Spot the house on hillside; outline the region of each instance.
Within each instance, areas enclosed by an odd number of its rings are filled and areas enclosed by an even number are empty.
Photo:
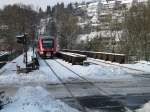
[[[8,25],[0,25],[0,30],[4,31],[2,30],[8,30],[9,29]]]
[[[147,0],[133,0],[133,4],[141,3],[140,4],[142,3],[145,4],[149,1]]]

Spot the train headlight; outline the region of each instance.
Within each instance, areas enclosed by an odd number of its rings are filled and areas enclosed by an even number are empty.
[[[44,54],[43,50],[42,52],[41,50],[40,54]]]

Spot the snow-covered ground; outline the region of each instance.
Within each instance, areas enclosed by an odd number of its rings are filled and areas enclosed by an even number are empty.
[[[7,104],[0,112],[79,112],[79,111],[75,109],[70,107],[66,104],[60,101],[61,100],[56,100],[50,95],[48,91],[43,88],[39,86],[40,87],[24,86],[26,87],[22,87],[16,92],[15,96],[11,97],[11,103]]]
[[[58,61],[64,65],[68,67],[74,71],[82,76],[87,78],[90,79],[98,80],[103,79],[128,79],[133,78],[130,74],[130,70],[124,69],[120,67],[111,66],[107,66],[106,64],[101,66],[99,65],[92,65],[86,66],[76,65],[72,65],[69,63],[64,62],[63,60],[57,59],[57,61]]]
[[[26,67],[25,66],[22,60],[23,60],[23,55],[21,55],[14,60],[5,65],[0,71],[1,75],[0,76],[0,84],[15,84],[34,83],[59,83],[58,79],[57,78],[53,73],[42,59],[39,60],[40,66],[39,70],[38,70],[31,72],[28,74],[23,73],[19,74],[16,73],[16,65],[18,65],[22,67]],[[92,64],[88,66],[77,65],[73,65],[64,61],[60,59],[57,59],[57,60],[74,71],[82,76],[91,80],[101,80],[101,79],[105,80],[110,79],[110,80],[115,79],[131,79],[134,77],[130,74],[141,74],[141,72],[140,71],[132,70],[125,68],[117,66],[114,66],[119,64],[115,63],[113,64],[115,65],[110,65],[105,63],[99,62],[103,60],[96,60],[93,62],[97,61],[98,66],[97,64]],[[69,79],[80,79],[80,78],[63,67],[53,60],[49,59],[48,62],[62,79],[66,80]],[[142,70],[146,73],[150,72],[149,68],[150,66],[150,65],[145,62],[141,62],[143,63],[133,64],[127,64],[121,65],[129,68],[133,68],[138,70]],[[28,54],[31,58],[32,55],[32,52],[30,51],[29,50]],[[93,60],[87,59],[89,60],[86,60],[91,62]],[[29,60],[31,60],[30,57]]]
[[[23,60],[23,54],[7,64],[1,69],[0,70],[0,84],[21,84],[20,88],[16,94],[16,95],[11,98],[13,102],[5,106],[3,110],[0,111],[1,112],[78,112],[77,110],[73,109],[65,104],[59,101],[54,99],[44,88],[40,87],[32,87],[30,86],[24,87],[24,83],[29,85],[32,83],[36,83],[38,86],[38,83],[42,84],[53,83],[59,83],[59,81],[46,64],[42,59],[39,59],[40,66],[39,70],[34,71],[28,74],[17,74],[16,71],[16,65],[18,65],[22,67],[26,67],[25,66],[22,60]],[[134,80],[134,76],[130,74],[136,73],[135,74],[142,73],[139,71],[131,70],[129,69],[117,66],[115,65],[120,65],[116,63],[110,64],[99,62],[103,60],[96,60],[99,65],[93,64],[87,65],[81,66],[83,65],[73,65],[64,61],[60,59],[56,59],[56,61],[51,59],[47,59],[49,60],[46,60],[58,74],[64,81],[67,80],[71,79],[71,81],[75,79],[79,79],[79,77],[69,71],[56,62],[57,61],[63,64],[82,76],[92,81],[99,80],[111,80],[116,79],[116,80],[120,79],[125,81],[129,79]],[[141,69],[145,71],[145,73],[149,73],[149,69],[148,68],[150,67],[149,63],[140,61],[138,64],[128,64],[122,65],[120,66],[125,66],[129,68],[132,68],[141,70]],[[137,112],[150,112],[145,110],[150,110],[150,103],[148,103],[143,106],[143,108],[137,110]],[[32,52],[30,50],[27,54],[31,57],[32,56]],[[31,58],[28,59],[31,60]]]
[[[47,66],[43,64],[43,66],[39,68],[41,69],[39,70],[38,70],[31,72],[27,74],[23,73],[17,74],[16,67],[17,65],[21,67],[22,68],[26,67],[25,66],[25,64],[23,62],[23,55],[21,55],[12,61],[8,63],[2,68],[0,70],[0,84],[17,84],[34,83],[51,83],[49,82],[53,83],[57,82],[57,81],[56,77],[52,77],[52,73]],[[30,50],[28,53],[28,62],[31,61],[32,52]]]
[[[5,65],[1,70],[0,68],[0,84],[15,84],[34,83],[59,83],[58,79],[56,77],[46,64],[42,59],[39,60],[40,66],[39,70],[38,70],[31,72],[28,74],[23,73],[19,74],[16,73],[16,65],[18,65],[22,67],[26,67],[25,66],[22,60],[23,60],[23,55],[21,55],[14,60]],[[133,70],[131,70],[124,68],[106,64],[102,63],[99,64],[101,65],[96,65],[92,64],[88,66],[76,65],[72,65],[60,59],[58,59],[56,60],[60,62],[82,76],[91,80],[99,80],[104,79],[102,80],[108,79],[112,80],[113,79],[130,79],[134,77],[130,74],[133,73],[138,74],[138,72]],[[65,80],[70,79],[75,79],[75,78],[79,79],[79,77],[67,70],[53,60],[50,60],[49,58],[48,62],[58,74],[61,78]],[[137,65],[132,65],[128,64],[130,65],[123,65],[133,68],[135,67],[135,69]],[[145,65],[147,67],[143,67],[143,63],[138,69],[140,69],[140,67],[146,69],[148,69],[149,66]],[[30,51],[29,50],[28,54],[30,57],[32,56],[32,52]],[[30,58],[29,58],[30,61],[32,59]]]
[[[140,70],[144,71],[148,73],[150,73],[150,62],[142,61],[140,61],[135,64],[124,64],[124,66],[131,68]]]
[[[88,59],[89,62],[93,62],[98,64],[110,66],[111,65],[104,64],[106,63],[111,64],[113,66],[119,66],[133,69],[136,69],[132,71],[135,73],[142,73],[149,74],[150,72],[150,68],[149,70],[150,66],[150,62],[144,61],[139,61],[134,64],[121,64],[113,62],[101,60],[97,59],[89,58]],[[135,71],[137,70],[140,72]]]

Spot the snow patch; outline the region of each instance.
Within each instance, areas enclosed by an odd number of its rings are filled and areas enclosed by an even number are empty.
[[[97,65],[82,66],[80,65],[72,65],[63,61],[59,59],[56,61],[58,61],[71,69],[82,76],[87,78],[96,80],[105,79],[124,79],[124,78],[128,79],[133,77],[128,70],[124,69],[120,67],[110,66],[107,65],[109,64]]]
[[[135,69],[141,70],[147,72],[145,73],[150,73],[150,68],[149,70],[150,66],[150,62],[142,61],[140,61],[135,64],[124,64],[124,66]]]
[[[44,82],[47,83],[51,81],[51,82],[55,81],[53,82],[57,81],[53,78],[51,79],[50,75],[46,74],[42,73],[44,72],[36,71],[32,72],[28,74],[22,74],[24,73],[18,74],[14,73],[16,72],[9,71],[7,71],[3,73],[4,74],[0,76],[0,84],[23,84],[32,82],[33,83],[37,82],[38,83]]]
[[[4,107],[1,111],[2,112],[79,112],[79,111],[70,107],[64,103],[59,100],[55,100],[54,98],[50,97],[50,94],[44,88],[40,87],[36,87],[26,86],[21,88],[17,91],[16,95],[11,98],[12,99],[12,103],[9,104]]]
[[[39,62],[41,66],[39,69],[39,70],[34,71],[27,74],[23,73],[17,74],[16,71],[16,65],[20,66],[21,68],[25,68],[25,64],[23,62],[23,55],[21,55],[12,61],[8,63],[2,68],[0,70],[0,84],[18,84],[35,83],[54,83],[58,82],[57,78],[53,76],[53,74],[49,68],[45,64],[42,60],[39,60]],[[33,56],[33,55],[32,51],[28,51],[28,62],[31,61],[31,56]]]
[[[150,112],[150,101],[144,105],[141,109],[136,110],[136,112]]]
[[[123,32],[121,31],[116,31],[118,32],[114,31],[112,32],[110,31],[105,30],[103,31],[95,32],[97,31],[93,32],[92,32],[88,34],[84,34],[78,35],[78,41],[76,42],[80,43],[82,41],[86,42],[87,41],[91,41],[92,39],[100,37],[104,39],[113,39],[115,34],[116,38],[114,39],[117,41],[120,41],[120,39],[119,39],[121,36]],[[95,25],[99,25],[97,24],[92,24]]]
[[[86,67],[87,66],[83,67],[78,65],[74,66],[72,66],[73,71],[74,70],[78,70],[77,72],[81,74],[83,74],[83,76],[87,76],[85,77],[92,79],[90,78],[95,79],[115,79],[128,78],[132,78],[131,74],[130,76],[128,72],[120,68],[112,67],[103,66],[97,65],[90,65]]]

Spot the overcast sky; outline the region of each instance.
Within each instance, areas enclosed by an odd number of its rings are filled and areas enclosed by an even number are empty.
[[[61,2],[59,3],[64,2],[66,4],[70,3],[71,2],[77,2],[75,1],[79,2],[86,1],[90,1],[88,0],[0,0],[0,8],[2,8],[6,5],[11,4],[20,3],[33,5],[36,10],[36,7],[43,7],[41,8],[45,10],[47,5],[51,5],[51,6],[55,5],[57,2]]]

